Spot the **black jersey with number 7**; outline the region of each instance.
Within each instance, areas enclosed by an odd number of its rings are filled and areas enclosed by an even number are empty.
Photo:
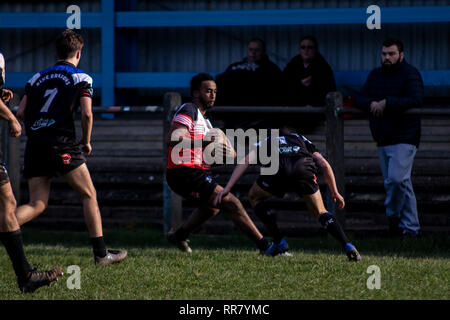
[[[25,89],[25,93],[27,97],[27,101],[24,118],[26,133],[28,137],[52,137],[58,140],[61,139],[66,141],[76,139],[74,120],[74,116],[79,106],[80,98],[84,96],[88,97],[92,97],[93,92],[92,85],[92,78],[87,74],[73,65],[67,62],[59,62],[51,67],[34,75],[28,82]]]

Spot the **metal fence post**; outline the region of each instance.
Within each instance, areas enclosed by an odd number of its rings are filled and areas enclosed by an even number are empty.
[[[327,158],[332,168],[335,175],[337,187],[340,194],[345,198],[345,177],[344,154],[344,121],[340,111],[343,105],[343,100],[341,92],[329,92],[326,97],[326,148]],[[332,200],[330,192],[328,189],[326,199],[326,203],[328,211],[337,217],[343,228],[345,228],[345,210],[338,211],[335,204]]]
[[[182,224],[182,198],[171,190],[164,178],[163,185],[163,223],[164,233],[167,233],[171,229],[175,229]],[[165,174],[166,168],[165,170],[168,158],[168,149],[166,141],[170,127],[172,118],[174,112],[182,103],[181,95],[176,92],[168,92],[164,94],[163,105],[164,108],[163,113],[163,171]]]

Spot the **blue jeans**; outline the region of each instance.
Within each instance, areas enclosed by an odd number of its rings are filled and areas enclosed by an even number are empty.
[[[420,228],[418,216],[416,199],[411,182],[411,171],[414,159],[417,149],[414,145],[408,144],[398,144],[378,147],[378,152],[382,174],[384,179],[384,186],[386,193],[385,205],[386,209],[386,213],[388,217],[396,217],[400,219],[399,227],[402,229],[404,234],[417,234]]]

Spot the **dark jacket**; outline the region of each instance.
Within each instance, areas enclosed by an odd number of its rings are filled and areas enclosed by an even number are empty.
[[[278,93],[277,86],[279,82],[281,71],[277,65],[271,61],[266,55],[263,59],[255,63],[248,63],[246,58],[239,62],[234,63],[229,66],[224,73],[217,75],[216,79],[217,87],[217,105],[239,105],[241,106],[276,105]]]
[[[301,55],[295,56],[287,65],[283,71],[284,88],[286,88],[282,91],[287,93],[285,103],[287,105],[303,106],[307,105],[318,106],[324,106],[326,95],[329,92],[336,91],[335,78],[332,70],[330,66],[320,53],[317,53],[316,57],[309,66],[305,69]],[[310,76],[312,77],[312,82],[310,86],[306,87],[301,84],[301,80]]]
[[[386,107],[381,118],[376,118],[370,113],[369,118],[372,135],[378,146],[382,146],[405,143],[419,146],[421,131],[421,121],[419,115],[411,115],[403,113],[409,109],[421,107],[423,102],[424,92],[423,80],[418,70],[404,60],[391,71],[385,71],[381,66],[371,71],[362,89],[360,94],[355,96],[355,106],[369,112],[371,102],[386,99]]]

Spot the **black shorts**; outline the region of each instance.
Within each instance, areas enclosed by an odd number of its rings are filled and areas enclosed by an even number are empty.
[[[9,182],[10,180],[6,169],[4,165],[2,164],[0,164],[0,186],[1,186]]]
[[[313,158],[280,158],[280,166],[277,174],[273,175],[260,175],[256,182],[259,187],[268,192],[279,197],[283,197],[288,192],[295,192],[301,195],[308,195],[313,194],[319,190],[319,186],[317,182],[317,178],[316,176],[317,170]]]
[[[186,199],[195,200],[206,201],[210,198],[218,184],[213,181],[210,171],[203,170],[186,167],[178,168],[168,169],[166,173],[166,180],[169,186],[173,191]]]
[[[39,177],[43,176],[52,177],[63,175],[77,168],[86,162],[86,160],[79,146],[75,144],[70,144],[62,146],[50,146],[28,141],[25,149],[24,164],[24,176],[27,180],[33,177]]]

